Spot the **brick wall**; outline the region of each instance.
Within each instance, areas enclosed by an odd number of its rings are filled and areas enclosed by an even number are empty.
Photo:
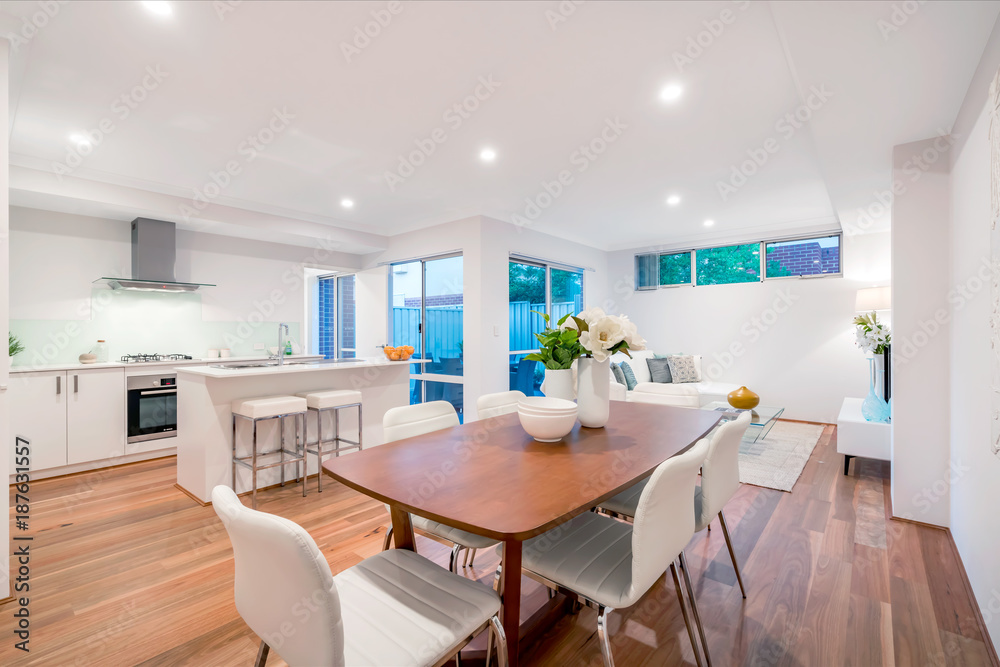
[[[336,300],[337,278],[319,280],[318,333],[318,351],[326,358],[337,357],[335,328],[337,324]],[[356,321],[355,280],[352,276],[339,279],[341,293],[340,297],[342,314],[340,323],[342,336],[339,347],[354,349],[356,342]],[[354,357],[356,352],[341,352],[340,357]]]
[[[808,275],[822,273],[839,273],[839,247],[821,247],[818,242],[772,247],[768,250],[766,258],[768,265],[778,261],[782,268],[794,275]]]
[[[430,296],[426,297],[426,307],[458,305],[463,305],[463,294],[449,294],[445,295]],[[420,307],[421,301],[419,297],[409,297],[404,299],[404,307]]]

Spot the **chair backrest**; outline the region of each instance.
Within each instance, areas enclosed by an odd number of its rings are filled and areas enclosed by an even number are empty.
[[[676,393],[660,392],[655,392],[657,393],[635,390],[628,392],[626,400],[630,402],[636,402],[692,408],[700,408],[700,394],[692,387],[690,392],[680,392]]]
[[[698,521],[699,525],[707,525],[723,508],[740,487],[739,464],[738,457],[740,443],[751,421],[751,412],[743,412],[736,420],[728,422],[719,427],[711,437],[702,473],[702,515]]]
[[[632,580],[623,607],[630,605],[639,599],[660,577],[691,539],[694,533],[694,494],[698,470],[704,460],[708,447],[708,440],[702,439],[686,452],[675,456],[660,464],[653,473],[641,494],[634,519],[632,538]]]
[[[460,423],[453,405],[445,401],[433,401],[426,403],[392,408],[386,412],[383,418],[383,427],[385,443],[391,442],[432,432],[456,426]]]
[[[512,413],[517,411],[518,402],[525,397],[525,393],[515,390],[488,394],[479,397],[477,401],[477,413],[480,420],[496,417],[506,414]]]
[[[245,507],[228,486],[216,486],[212,493],[213,506],[228,532],[233,546],[235,565],[235,602],[238,611],[250,628],[291,666],[318,665],[344,666],[344,633],[339,596],[328,563],[307,531],[292,521]]]
[[[517,390],[521,391],[527,395],[532,394],[534,390],[534,376],[536,367],[538,362],[526,359],[521,359],[518,363],[515,381]]]

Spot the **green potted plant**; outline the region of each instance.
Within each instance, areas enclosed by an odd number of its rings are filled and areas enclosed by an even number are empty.
[[[585,352],[579,341],[580,332],[576,329],[563,326],[570,317],[569,313],[557,322],[557,328],[550,328],[550,315],[531,311],[543,317],[546,327],[543,332],[534,334],[540,345],[538,352],[527,355],[526,359],[533,360],[541,363],[545,370],[545,379],[542,387],[545,395],[574,401],[576,393],[573,378],[572,363]]]
[[[15,335],[9,332],[9,357],[13,357],[21,352],[25,350],[25,347]]]

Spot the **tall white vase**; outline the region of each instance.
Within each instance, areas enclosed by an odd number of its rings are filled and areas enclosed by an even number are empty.
[[[578,418],[582,426],[590,428],[603,428],[609,419],[610,407],[610,359],[600,362],[590,357],[581,357],[578,361],[578,389],[577,393],[578,411]]]
[[[573,401],[576,397],[576,390],[573,380],[573,369],[562,369],[558,370],[550,369],[546,369],[545,374],[544,383],[542,387],[543,394],[548,397],[558,398]]]

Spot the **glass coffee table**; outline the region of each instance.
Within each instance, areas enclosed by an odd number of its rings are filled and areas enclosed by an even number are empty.
[[[743,439],[746,442],[754,443],[766,436],[783,412],[784,408],[758,406],[751,411],[751,423]],[[719,401],[709,403],[701,407],[702,410],[712,411],[721,413],[724,421],[731,421],[737,419],[741,413],[747,411],[737,409],[724,402]]]

